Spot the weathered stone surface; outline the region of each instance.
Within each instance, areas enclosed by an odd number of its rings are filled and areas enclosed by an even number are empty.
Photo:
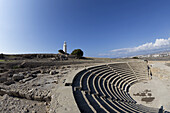
[[[71,68],[71,66],[67,66],[67,68]]]
[[[0,69],[0,73],[3,73],[7,71],[6,69]]]
[[[58,84],[58,81],[56,80],[51,83],[55,83]]]
[[[51,70],[49,74],[52,75],[60,73],[59,72],[55,70]]]
[[[0,83],[2,83],[6,81],[7,81],[7,77],[0,77]]]
[[[42,103],[44,102],[33,101],[24,99],[20,99],[15,97],[8,96],[6,93],[1,99],[0,104],[0,113],[37,113],[35,112],[40,113],[47,113],[46,110],[45,106],[47,106]]]
[[[18,60],[12,57],[11,58],[11,62],[4,62],[0,64],[0,69],[3,69],[1,74],[0,72],[0,74],[2,78],[2,74],[6,73],[7,79],[8,80],[0,84],[0,113],[16,113],[27,112],[32,113],[30,112],[36,113],[34,112],[41,113],[45,113],[49,112],[49,106],[51,106],[50,102],[51,100],[51,96],[54,95],[52,92],[54,90],[56,91],[55,87],[60,87],[61,83],[63,82],[59,80],[63,80],[62,77],[66,75],[60,73],[69,69],[66,69],[71,67],[69,65],[67,68],[67,64],[72,65],[68,62],[52,62],[48,59],[46,59],[50,62],[47,62],[45,58],[41,61],[38,59],[30,59],[30,61],[26,59],[24,62],[24,59]],[[3,95],[5,95],[6,93],[8,97],[7,100],[3,100]],[[49,74],[51,70],[54,70],[52,75]],[[63,66],[64,63],[64,66],[62,70],[60,66]],[[24,75],[24,79],[22,76],[20,78],[20,75]],[[6,69],[6,71],[3,70]]]
[[[40,73],[43,74],[45,73],[45,70],[41,69],[43,70],[40,70]]]
[[[31,71],[31,74],[37,74],[42,72],[39,70],[34,70],[36,71]]]
[[[1,89],[0,87],[0,95],[2,95],[6,94],[6,90],[5,89]]]
[[[24,68],[26,63],[25,61],[23,62],[19,65],[21,67],[19,68]]]
[[[24,75],[22,74],[14,74],[13,76],[13,80],[18,81],[24,79]]]
[[[32,113],[38,113],[36,111],[32,111]]]
[[[7,81],[3,83],[6,85],[10,85],[16,83],[12,80],[7,80]]]
[[[2,89],[1,87],[0,91],[0,95],[8,94],[8,95],[21,98],[25,98],[30,100],[45,101],[50,101],[51,99],[51,95],[49,90],[44,90],[35,88],[31,89],[27,88],[17,89]]]
[[[8,76],[8,77],[12,77],[14,75],[9,73]]]
[[[3,96],[3,100],[6,100],[10,97],[6,94],[4,95]]]
[[[23,83],[24,83],[34,78],[32,77],[28,77],[30,78],[26,78],[20,81],[22,82]]]
[[[37,74],[32,74],[33,79],[34,78],[37,77]]]
[[[63,72],[60,73],[62,74],[67,74],[68,72],[67,71],[63,71]]]
[[[24,78],[32,77],[32,74],[31,73],[27,73],[25,77],[24,75]]]
[[[50,73],[50,70],[48,69],[47,68],[46,73]]]

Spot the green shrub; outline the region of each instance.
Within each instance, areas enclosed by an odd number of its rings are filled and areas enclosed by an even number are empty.
[[[72,51],[71,55],[75,55],[77,58],[81,58],[83,55],[83,51],[80,49],[74,49],[76,50]]]
[[[60,50],[57,51],[60,53],[65,54],[65,52],[64,51],[60,49]]]
[[[134,59],[140,59],[137,57],[131,57]]]
[[[2,52],[0,55],[0,59],[3,59],[4,58],[4,54]]]

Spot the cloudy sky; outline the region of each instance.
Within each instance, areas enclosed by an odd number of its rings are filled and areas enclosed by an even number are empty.
[[[102,56],[112,56],[121,57],[125,57],[137,55],[141,55],[144,54],[142,55],[148,54],[155,53],[159,52],[168,51],[170,52],[170,38],[166,39],[156,39],[155,42],[146,43],[135,47],[130,48],[126,48],[114,49],[105,54],[99,54]]]
[[[79,48],[83,50],[86,56],[95,57],[123,57],[127,56],[157,52],[167,50],[169,50],[170,42],[170,1],[168,0],[0,0],[0,53],[57,53],[58,49],[62,49],[63,42],[66,41],[68,45],[68,52],[71,53],[74,49]]]

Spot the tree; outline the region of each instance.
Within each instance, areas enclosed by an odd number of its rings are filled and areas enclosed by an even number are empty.
[[[140,59],[137,57],[131,57],[134,59]]]
[[[65,52],[64,51],[60,49],[60,50],[57,51],[60,53],[65,54]]]
[[[76,50],[72,51],[71,55],[75,55],[77,58],[81,58],[83,55],[83,51],[80,49],[74,49]]]
[[[4,54],[2,52],[0,55],[0,59],[3,59],[4,58]]]

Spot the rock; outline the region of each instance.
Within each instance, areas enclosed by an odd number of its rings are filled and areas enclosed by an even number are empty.
[[[68,72],[67,71],[63,71],[63,72],[60,73],[62,74],[67,74]]]
[[[34,78],[38,76],[36,74],[32,74],[33,79]]]
[[[3,73],[4,71],[4,69],[0,69],[0,73]]]
[[[25,76],[23,77],[26,78],[32,77],[32,75],[33,74],[29,73]]]
[[[19,99],[17,98],[14,100],[19,101]]]
[[[28,113],[30,111],[26,108],[23,108],[25,109],[21,112],[24,113]]]
[[[51,83],[55,83],[58,84],[58,81],[56,80]]]
[[[32,99],[32,95],[30,94],[25,94],[25,98],[31,100]]]
[[[71,68],[71,66],[67,66],[67,68]]]
[[[20,90],[19,91],[19,96],[21,97],[25,97],[25,93],[22,89]]]
[[[52,61],[55,61],[57,59],[55,58],[51,58]]]
[[[3,73],[9,70],[5,69],[0,69],[0,73]]]
[[[43,99],[46,101],[51,101],[51,93],[49,91],[47,95],[46,93],[46,95]]]
[[[41,86],[41,84],[37,83],[36,84],[32,84],[33,87],[37,86]]]
[[[37,95],[35,95],[34,98],[34,100],[41,101],[42,101],[42,100],[41,96]]]
[[[2,95],[6,94],[6,90],[4,89],[0,89],[0,95]]]
[[[9,97],[6,93],[3,97],[3,100],[7,100]]]
[[[19,74],[21,74],[25,75],[27,73],[23,72],[19,72]]]
[[[44,102],[45,107],[47,105],[49,104],[46,102]]]
[[[8,77],[12,77],[14,75],[12,74],[8,74]]]
[[[13,76],[13,80],[18,81],[24,79],[24,75],[22,74],[14,74]]]
[[[25,60],[24,63],[23,61],[20,65],[20,68],[24,68],[26,64]]]
[[[55,67],[55,69],[58,69],[58,67]]]
[[[44,74],[46,72],[44,70],[40,70],[41,74]]]
[[[24,83],[25,83],[25,82],[30,80],[34,78],[32,77],[28,77],[30,78],[26,78],[21,81]]]
[[[44,72],[49,73],[50,73],[50,70],[47,70]]]
[[[62,66],[61,69],[65,69],[67,67]]]
[[[9,106],[9,108],[10,110],[15,109],[15,108],[14,104],[13,106]]]
[[[10,85],[16,83],[12,80],[9,80],[3,83],[6,85]]]
[[[50,84],[50,82],[45,82],[45,84]]]
[[[51,70],[50,72],[50,76],[51,75],[57,74],[60,73],[55,70]]]
[[[31,71],[31,74],[37,74],[42,72],[39,70],[34,70],[36,71]]]
[[[0,78],[0,83],[2,83],[6,81],[7,81],[7,77],[3,77],[5,76],[1,77]]]
[[[64,78],[63,83],[65,83],[66,79],[65,80]]]

